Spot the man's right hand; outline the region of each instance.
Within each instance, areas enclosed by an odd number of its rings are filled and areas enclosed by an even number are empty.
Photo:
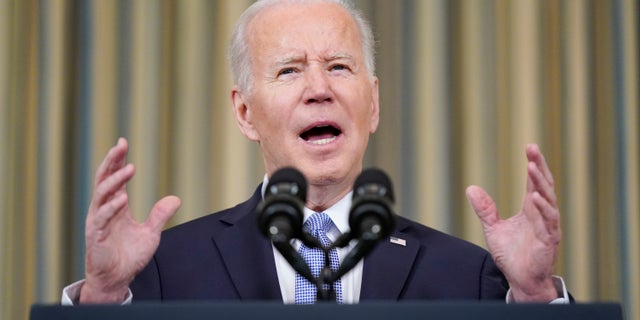
[[[151,210],[145,222],[139,224],[132,216],[129,208],[126,184],[133,176],[135,172],[134,165],[125,163],[128,145],[124,138],[120,138],[116,146],[112,147],[96,172],[93,196],[88,211],[85,230],[86,244],[85,266],[86,280],[80,292],[80,303],[119,303],[123,301],[128,291],[129,285],[134,278],[148,263],[158,246],[162,229],[180,206],[180,199],[174,196],[168,196],[158,201]]]

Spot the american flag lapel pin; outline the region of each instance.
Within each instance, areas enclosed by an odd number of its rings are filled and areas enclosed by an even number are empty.
[[[390,243],[397,244],[397,245],[406,246],[406,240],[404,239],[399,238],[391,236],[390,239]]]

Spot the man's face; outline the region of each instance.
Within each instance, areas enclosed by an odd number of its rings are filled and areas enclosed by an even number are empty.
[[[267,9],[254,18],[248,29],[248,42],[252,63],[253,80],[250,94],[234,92],[233,97],[236,115],[242,131],[249,139],[259,142],[264,158],[266,169],[269,174],[284,166],[293,166],[300,169],[312,185],[352,184],[361,170],[362,162],[369,136],[377,129],[379,115],[377,78],[371,76],[365,66],[360,37],[356,23],[346,11],[337,5],[317,3],[281,5]]]

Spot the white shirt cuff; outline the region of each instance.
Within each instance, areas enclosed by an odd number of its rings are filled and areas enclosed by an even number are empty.
[[[559,297],[549,302],[549,304],[570,304],[570,300],[566,286],[562,277],[556,276],[552,276],[553,283],[558,293]],[[506,297],[506,303],[515,303],[511,295],[511,289],[508,290]]]
[[[61,301],[61,305],[66,306],[71,306],[78,305],[80,296],[80,290],[86,281],[83,279],[67,286],[63,289],[62,294]],[[132,293],[130,289],[129,289],[124,301],[120,304],[124,305],[132,304]]]

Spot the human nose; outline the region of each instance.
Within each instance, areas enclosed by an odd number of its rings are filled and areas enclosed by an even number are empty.
[[[318,68],[309,68],[305,76],[306,84],[304,101],[308,104],[316,103],[331,102],[333,99],[333,94],[329,77],[322,68],[316,67]]]

